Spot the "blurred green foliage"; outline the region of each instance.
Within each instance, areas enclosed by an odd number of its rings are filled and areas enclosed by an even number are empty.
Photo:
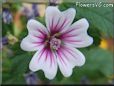
[[[74,22],[84,17],[85,18],[90,22],[90,27],[88,31],[89,35],[90,35],[94,38],[94,42],[92,46],[86,48],[80,49],[79,50],[84,54],[86,58],[86,62],[84,66],[82,67],[78,67],[74,68],[72,76],[68,78],[63,77],[63,76],[60,72],[60,70],[58,70],[57,77],[56,75],[55,79],[50,81],[45,78],[43,72],[41,71],[36,72],[41,81],[45,83],[46,82],[48,81],[49,82],[52,84],[77,84],[84,83],[80,81],[83,77],[87,77],[87,80],[92,84],[105,84],[109,83],[110,78],[113,74],[113,53],[107,50],[106,50],[99,48],[99,46],[102,37],[114,37],[113,32],[113,8],[86,8],[76,7],[76,5],[72,3],[63,3],[59,5],[59,9],[62,10],[62,11],[71,7],[75,8],[77,11],[76,18],[75,16]],[[22,50],[21,51],[20,44],[21,40],[27,35],[26,22],[27,22],[26,18],[22,18],[21,21],[23,22],[24,28],[23,32],[22,32],[18,38],[19,40],[20,41],[14,44],[15,45],[10,45],[10,44],[3,46],[13,51],[13,55],[9,56],[7,51],[3,48],[2,56],[3,60],[2,66],[3,68],[3,77],[2,84],[26,84],[24,77],[24,74],[29,72],[30,71],[28,67],[30,61],[35,52],[26,52]],[[8,25],[3,23],[2,32],[3,30],[3,35],[4,37],[9,30],[13,35],[13,23],[12,23]],[[10,11],[16,11],[18,6],[20,6],[19,4],[15,4],[15,6],[14,7],[12,3],[11,7],[8,7],[12,10]],[[36,19],[44,24],[44,18],[38,17]]]

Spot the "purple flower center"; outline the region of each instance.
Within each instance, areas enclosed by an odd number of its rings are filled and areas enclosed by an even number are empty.
[[[45,44],[45,48],[54,50],[58,50],[61,46],[62,42],[60,36],[62,34],[58,33],[54,33],[56,34],[51,34],[45,35],[44,41],[43,41]]]
[[[57,50],[58,50],[59,47],[60,49],[61,41],[61,40],[54,37],[52,37],[50,41],[50,48]]]

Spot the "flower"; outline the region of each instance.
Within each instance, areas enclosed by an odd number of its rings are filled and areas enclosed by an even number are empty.
[[[11,12],[7,9],[3,9],[3,22],[7,24],[10,24],[13,20],[13,18]]]
[[[39,13],[37,4],[33,3],[35,4],[32,4],[32,8],[34,16],[37,17],[39,16]]]
[[[20,11],[22,14],[23,15],[27,17],[29,19],[36,19],[34,18],[40,16],[39,13],[38,5],[34,3],[34,5],[33,3],[31,7],[29,7],[25,5],[22,7],[21,7]]]
[[[28,19],[34,19],[34,15],[32,10],[31,10],[26,7],[22,7],[21,10],[22,15],[26,16]]]
[[[80,84],[86,84],[84,85],[89,84],[90,84],[90,81],[87,76],[82,76],[80,82]]]
[[[86,47],[92,44],[93,42],[93,38],[88,35],[87,32],[89,25],[88,21],[84,18],[81,19],[73,24],[72,23],[76,13],[75,9],[71,8],[70,8],[67,10],[62,12],[61,13],[57,7],[50,6],[46,8],[45,16],[46,24],[47,28],[39,22],[33,19],[29,20],[27,24],[28,32],[28,33],[27,37],[24,38],[21,43],[21,48],[26,51],[37,51],[33,57],[29,65],[30,70],[34,71],[43,70],[45,75],[48,79],[53,79],[56,75],[58,67],[64,76],[67,77],[71,76],[72,72],[72,69],[76,66],[82,66],[85,62],[85,58],[83,54],[77,49],[75,48],[79,48]]]
[[[8,43],[8,38],[6,37],[2,37],[2,43],[3,45],[7,45]]]
[[[32,72],[31,72],[24,74],[24,77],[26,81],[27,86],[28,85],[35,85],[40,84],[39,78],[38,78],[36,73]]]
[[[52,6],[56,6],[57,4],[57,0],[49,0],[49,5]]]

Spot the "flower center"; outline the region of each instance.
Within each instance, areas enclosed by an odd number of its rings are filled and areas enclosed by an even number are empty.
[[[52,37],[50,41],[50,47],[55,50],[59,50],[57,49],[60,48],[61,42],[61,40],[54,37]]]

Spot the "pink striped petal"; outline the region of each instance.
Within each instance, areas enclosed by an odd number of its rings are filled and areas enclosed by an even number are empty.
[[[85,58],[83,54],[81,52],[74,48],[65,46],[62,46],[57,52],[57,60],[60,70],[65,77],[67,77],[71,76],[72,72],[72,69],[76,66],[82,66],[85,62]]]
[[[62,15],[60,23],[61,25],[64,24],[63,26],[59,28],[61,32],[62,32],[68,29],[69,27],[72,23],[76,14],[76,10],[74,8],[70,8],[66,10],[61,13],[61,17]]]
[[[38,39],[38,38],[33,36],[29,34],[29,35],[25,37],[22,41],[20,45],[22,47],[20,48],[26,51],[36,51],[40,49],[40,48],[44,46],[44,43],[42,39]]]
[[[27,27],[29,34],[39,36],[43,36],[47,34],[48,32],[48,31],[44,25],[37,21],[33,19],[32,19],[28,21],[27,26]]]
[[[26,51],[34,51],[39,50],[40,47],[44,46],[44,43],[48,33],[46,28],[39,22],[33,19],[29,20],[27,24],[28,32],[28,36],[23,39],[21,43],[21,48]]]
[[[67,46],[72,46],[77,48],[86,47],[92,44],[93,42],[93,38],[88,35],[87,30],[89,26],[89,25],[88,21],[84,18],[82,19],[80,19],[80,20],[76,22],[72,25],[71,26],[70,28],[62,33],[61,38],[64,42],[64,44],[69,45]]]
[[[59,22],[60,13],[59,9],[57,7],[49,6],[46,8],[45,16],[46,18],[45,17],[46,21],[46,25],[49,31],[51,32],[51,30],[53,30],[57,23],[58,20]]]
[[[47,77],[49,79],[53,79],[55,76],[57,72],[57,62],[55,56],[55,54],[49,49],[43,48],[45,49],[42,49],[36,52],[36,53],[33,57],[29,65],[30,70],[35,71],[41,70],[44,71],[45,77]]]
[[[52,32],[53,34],[63,30],[68,27],[69,27],[69,24],[70,26],[75,16],[75,10],[72,8],[69,9],[65,11],[61,12],[59,10],[57,7],[53,7],[49,6],[51,7],[47,7],[46,12],[46,23],[48,30]]]

